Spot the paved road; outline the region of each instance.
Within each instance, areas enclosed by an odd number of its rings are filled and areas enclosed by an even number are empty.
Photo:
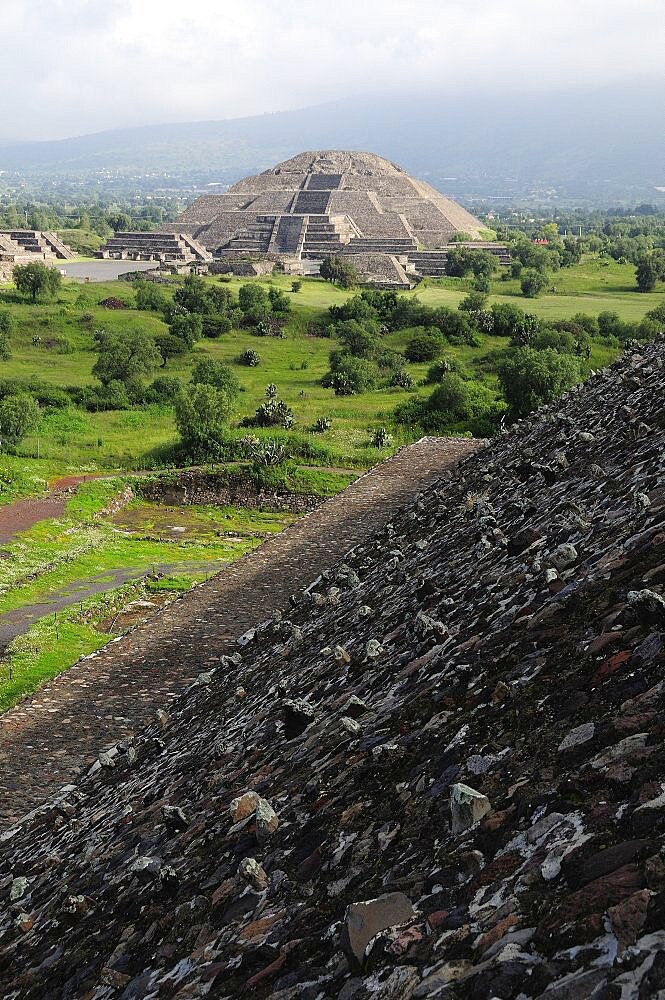
[[[350,548],[385,525],[399,506],[480,444],[468,439],[425,438],[360,477],[348,488],[259,547],[122,638],[76,664],[0,718],[0,826],[11,824],[90,764],[98,752],[139,729],[159,707],[175,696],[200,672],[218,663],[219,657],[233,647],[236,638],[278,609],[287,608],[290,595],[307,586],[322,570],[339,560]]]
[[[80,281],[100,282],[115,280],[122,274],[132,271],[140,271],[157,270],[158,264],[153,261],[133,261],[100,260],[88,262],[77,262],[65,261],[59,268],[67,278],[73,278]]]

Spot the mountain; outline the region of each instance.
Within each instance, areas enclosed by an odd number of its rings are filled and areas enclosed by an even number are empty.
[[[663,712],[665,705],[665,492],[663,481],[665,346],[662,340],[624,358],[465,459],[386,515],[383,530],[368,532],[344,557],[291,599],[290,607],[244,635],[231,656],[223,628],[202,645],[199,594],[187,594],[175,612],[184,624],[166,638],[151,626],[142,636],[157,685],[163,664],[200,664],[198,679],[141,732],[103,750],[86,773],[0,836],[0,982],[3,997],[25,1000],[245,997],[279,1000],[420,1000],[431,997],[472,1000],[567,1000],[662,997],[665,986],[665,754]],[[136,632],[106,649],[130,665]],[[126,720],[103,717],[93,729],[107,742]]]
[[[228,184],[308,149],[345,148],[375,152],[395,161],[411,173],[424,178],[451,195],[462,198],[523,197],[582,199],[600,202],[663,199],[656,188],[665,184],[665,148],[662,120],[665,89],[653,84],[579,92],[516,95],[504,94],[458,96],[426,93],[394,98],[376,96],[242,119],[158,125],[114,130],[55,141],[0,144],[0,169],[31,178],[55,177],[111,179],[115,176],[139,178],[153,186],[166,178],[170,184]]]

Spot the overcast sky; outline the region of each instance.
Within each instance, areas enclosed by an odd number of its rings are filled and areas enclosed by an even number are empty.
[[[432,88],[451,95],[470,86],[477,90],[556,89],[665,78],[665,9],[661,0],[447,0],[191,0],[2,0],[0,39],[0,87],[3,94],[0,138],[57,138],[121,126],[234,117],[295,108],[383,89],[402,93]]]

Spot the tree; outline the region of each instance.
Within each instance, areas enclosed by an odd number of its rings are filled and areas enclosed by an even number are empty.
[[[566,354],[560,354],[550,348],[539,350],[526,347],[510,351],[498,367],[498,378],[513,417],[523,417],[547,403],[552,401],[580,380],[579,364],[576,358]]]
[[[351,288],[358,282],[358,274],[354,264],[338,255],[333,255],[325,258],[322,262],[320,268],[320,276],[325,280],[338,285],[343,288]]]
[[[239,290],[239,305],[243,315],[244,321],[249,325],[255,325],[266,319],[271,313],[271,303],[265,288],[258,284],[243,284]]]
[[[62,278],[59,271],[38,261],[34,261],[23,265],[17,265],[13,270],[13,277],[17,290],[22,294],[30,297],[34,303],[38,297],[47,296],[54,296],[60,288]]]
[[[101,331],[97,334],[98,357],[92,370],[93,374],[105,385],[113,381],[127,382],[147,376],[157,367],[162,365],[163,359],[152,338],[142,330],[130,330],[111,334]]]
[[[547,273],[533,268],[528,268],[522,272],[520,283],[521,290],[524,296],[530,298],[535,298],[548,288],[550,283],[550,279]]]
[[[153,282],[141,281],[135,283],[136,303],[136,309],[144,311],[150,311],[161,312],[165,310],[169,302],[167,297],[160,287]]]
[[[174,314],[169,325],[169,331],[172,336],[181,339],[191,349],[197,341],[201,338],[203,331],[203,323],[201,315],[197,313]]]
[[[159,333],[154,338],[156,346],[163,360],[161,367],[165,366],[169,359],[182,356],[188,352],[189,348],[185,341],[168,333]]]
[[[215,450],[224,438],[228,424],[228,419],[233,410],[233,401],[225,391],[208,384],[203,383],[190,386],[178,393],[175,402],[175,422],[183,443],[188,447],[208,451]]]
[[[240,384],[231,368],[224,362],[207,357],[198,360],[194,367],[191,378],[192,384],[205,384],[224,391],[231,400],[235,400],[240,390]]]
[[[379,342],[378,333],[378,324],[372,320],[359,321],[352,319],[343,321],[337,325],[336,330],[337,336],[348,353],[360,358],[368,358],[373,356]]]
[[[636,278],[639,291],[644,292],[652,291],[659,280],[665,280],[665,253],[661,251],[655,251],[651,253],[644,255],[639,261],[636,268]]]
[[[192,272],[186,276],[182,286],[177,289],[173,297],[173,302],[188,312],[193,313],[208,314],[211,310],[211,303],[209,299],[206,282],[199,276]]]
[[[36,428],[39,422],[40,414],[39,405],[33,397],[24,393],[18,393],[5,397],[0,403],[0,442],[2,447],[8,446],[12,448],[19,444],[24,437]]]
[[[123,212],[111,212],[106,214],[106,221],[110,227],[114,232],[126,232],[130,230],[131,224],[131,219],[129,215]]]
[[[271,307],[273,313],[281,315],[286,315],[292,310],[291,302],[287,295],[279,289],[275,287],[270,287],[268,291],[268,295]]]

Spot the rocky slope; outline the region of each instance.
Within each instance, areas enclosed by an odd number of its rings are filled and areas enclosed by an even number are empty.
[[[422,494],[380,537],[371,538],[293,602],[287,618],[271,620],[198,682],[141,736],[101,757],[89,776],[1,839],[0,981],[6,998],[272,997],[287,1000],[448,997],[624,1000],[665,995],[665,755],[662,747],[665,655],[665,457],[665,344],[661,342],[597,375],[559,404],[522,423]]]

